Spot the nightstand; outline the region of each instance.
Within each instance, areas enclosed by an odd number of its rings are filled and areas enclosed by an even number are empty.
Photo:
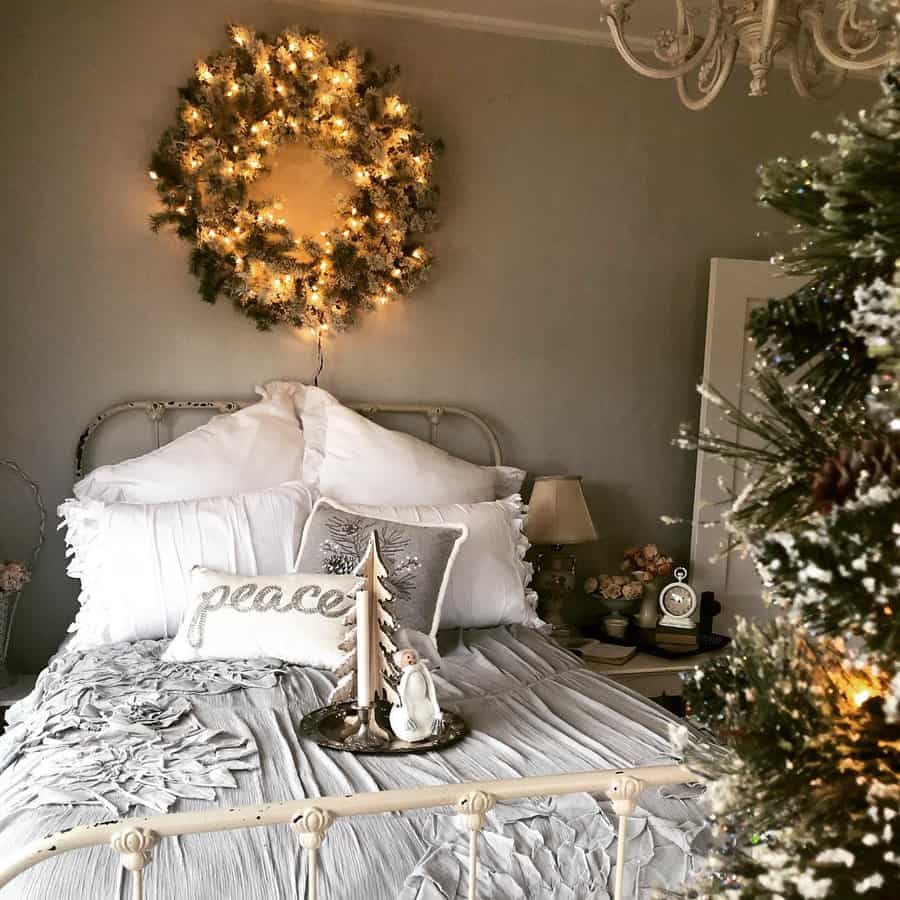
[[[583,660],[585,665],[592,670],[600,673],[648,697],[652,698],[681,696],[682,684],[679,674],[688,671],[723,652],[719,650],[676,659],[667,659],[644,653],[637,653],[627,662],[621,665],[616,665]]]
[[[33,689],[36,683],[37,675],[33,674],[25,674],[18,677],[17,681],[10,685],[0,689],[0,716],[2,716],[2,724],[0,724],[0,734],[4,730],[6,710],[15,703],[29,694]]]

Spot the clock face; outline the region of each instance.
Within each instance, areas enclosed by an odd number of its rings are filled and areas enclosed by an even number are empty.
[[[696,598],[692,590],[685,585],[675,584],[665,589],[660,599],[661,606],[666,613],[675,617],[685,617],[692,614],[696,605]]]

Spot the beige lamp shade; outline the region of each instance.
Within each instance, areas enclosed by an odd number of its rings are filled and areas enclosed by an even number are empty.
[[[597,534],[582,491],[581,476],[554,475],[536,478],[530,500],[526,533],[532,544],[547,545],[566,545],[584,543],[596,540]]]

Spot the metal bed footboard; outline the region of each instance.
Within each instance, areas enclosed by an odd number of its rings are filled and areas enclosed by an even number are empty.
[[[456,809],[459,823],[470,835],[468,900],[477,900],[477,840],[489,812],[499,802],[539,796],[554,796],[585,792],[607,794],[619,819],[614,900],[623,900],[624,859],[627,842],[627,819],[634,811],[641,792],[648,787],[698,783],[698,775],[680,764],[476,782],[305,799],[266,804],[132,818],[110,823],[78,827],[37,840],[0,865],[0,889],[27,869],[66,852],[92,846],[110,845],[124,868],[132,873],[132,900],[144,900],[144,869],[151,861],[153,848],[161,838],[221,831],[289,825],[308,855],[306,900],[319,900],[318,881],[319,852],[330,826],[339,818],[395,812],[449,807]],[[321,900],[348,900],[336,896]]]

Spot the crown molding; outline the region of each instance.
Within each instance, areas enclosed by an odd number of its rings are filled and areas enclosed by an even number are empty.
[[[499,17],[378,0],[274,0],[278,4],[292,6],[318,6],[346,12],[411,20],[444,27],[521,38],[614,48],[614,43],[607,28],[590,29],[557,25],[522,19]],[[653,51],[656,42],[650,37],[628,38],[632,46],[639,51]]]
[[[444,27],[527,39],[542,40],[615,49],[615,44],[607,28],[593,29],[565,26],[514,18],[490,16],[441,8],[426,7],[380,0],[271,0],[274,5],[297,6],[315,6],[349,13],[397,18]],[[628,36],[629,46],[639,53],[653,54],[657,44],[654,38],[646,35]],[[877,79],[880,74],[877,70],[848,71],[847,79]],[[777,54],[774,63],[775,68],[787,69],[789,65],[787,58]],[[747,64],[750,57],[741,49],[737,59]]]

